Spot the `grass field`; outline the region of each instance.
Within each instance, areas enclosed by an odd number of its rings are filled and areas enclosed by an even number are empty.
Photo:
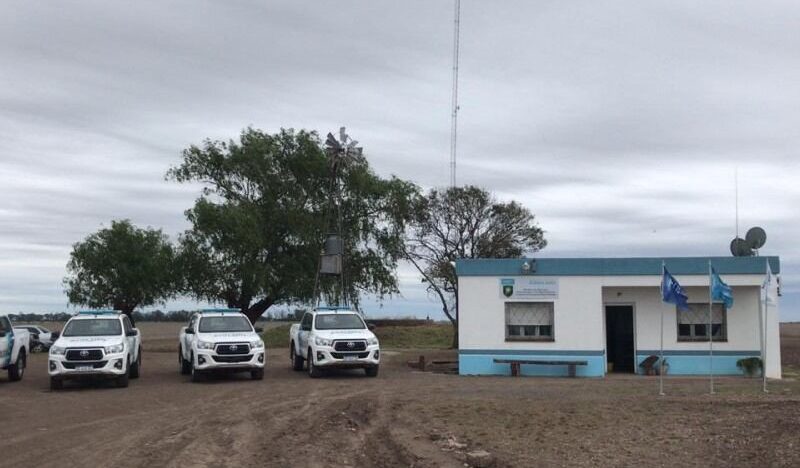
[[[407,325],[391,326],[383,325],[376,328],[374,332],[379,339],[382,347],[386,348],[409,349],[448,349],[452,343],[453,330],[451,324],[443,324],[435,323],[428,325]],[[264,331],[264,339],[268,348],[283,348],[288,346],[288,337],[290,324],[279,324]]]

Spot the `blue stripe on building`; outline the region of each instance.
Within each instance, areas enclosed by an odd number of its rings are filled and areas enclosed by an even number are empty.
[[[522,266],[526,261],[534,267],[524,276],[611,276],[662,275],[662,261],[673,275],[707,275],[709,261],[719,274],[765,274],[767,260],[774,274],[780,274],[780,263],[779,257],[681,257],[659,258],[566,258],[508,259],[461,259],[456,261],[456,276],[511,276],[522,275]]]

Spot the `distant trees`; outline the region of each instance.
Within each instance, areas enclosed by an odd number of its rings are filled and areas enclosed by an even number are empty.
[[[174,295],[177,287],[174,265],[175,254],[172,246],[161,230],[136,228],[129,220],[111,221],[111,226],[88,236],[84,241],[74,244],[67,267],[67,276],[64,281],[69,303],[95,308],[111,307],[130,316],[135,308],[148,306],[161,302]]]
[[[485,190],[472,185],[441,190],[434,189],[415,200],[404,246],[404,256],[421,274],[428,291],[439,299],[443,312],[454,326],[453,347],[458,347],[458,287],[454,262],[463,258],[514,258],[540,250],[546,246],[544,232],[535,222],[534,216],[528,209],[513,201],[505,203],[497,201]]]
[[[184,150],[182,164],[169,170],[166,177],[181,182],[199,182],[204,184],[202,195],[186,214],[193,227],[180,237],[179,269],[185,276],[185,291],[196,298],[241,309],[253,322],[274,304],[308,301],[312,299],[315,276],[323,241],[329,228],[327,208],[334,194],[329,179],[331,164],[315,132],[285,130],[272,134],[249,128],[241,133],[238,141],[208,141]],[[412,196],[417,191],[414,185],[396,178],[384,179],[376,175],[361,155],[342,162],[338,170],[342,202],[341,208],[345,259],[344,270],[346,290],[340,292],[339,281],[323,281],[320,287],[326,298],[345,297],[350,304],[357,304],[362,291],[380,296],[397,292],[396,266]]]

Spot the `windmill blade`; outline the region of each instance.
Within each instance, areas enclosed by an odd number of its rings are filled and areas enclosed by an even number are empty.
[[[341,150],[341,146],[340,144],[331,133],[328,133],[327,136],[326,141],[326,145],[335,150]]]

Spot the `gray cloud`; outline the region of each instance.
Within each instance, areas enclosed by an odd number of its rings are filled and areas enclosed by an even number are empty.
[[[136,224],[161,227],[173,237],[187,226],[182,213],[197,197],[197,188],[163,181],[164,171],[177,162],[182,149],[205,138],[232,139],[249,124],[270,131],[283,127],[318,129],[323,134],[344,124],[363,145],[378,172],[412,179],[426,188],[448,183],[450,72],[452,6],[451,2],[299,1],[187,1],[137,3],[134,7],[100,1],[62,2],[7,2],[0,5],[0,249],[0,308],[7,310],[60,310],[66,302],[60,283],[71,244],[115,218],[131,218]],[[764,252],[783,256],[786,319],[800,319],[800,257],[794,244],[800,233],[796,207],[800,201],[800,132],[800,58],[796,53],[800,7],[794,2],[487,2],[462,3],[462,46],[459,181],[488,187],[503,199],[518,199],[535,212],[550,241],[546,256],[651,255],[725,255],[733,230],[733,173],[739,169],[741,226],[764,225],[770,237]],[[439,314],[411,270],[402,268],[403,300],[388,301],[382,308],[369,298],[374,313]]]

